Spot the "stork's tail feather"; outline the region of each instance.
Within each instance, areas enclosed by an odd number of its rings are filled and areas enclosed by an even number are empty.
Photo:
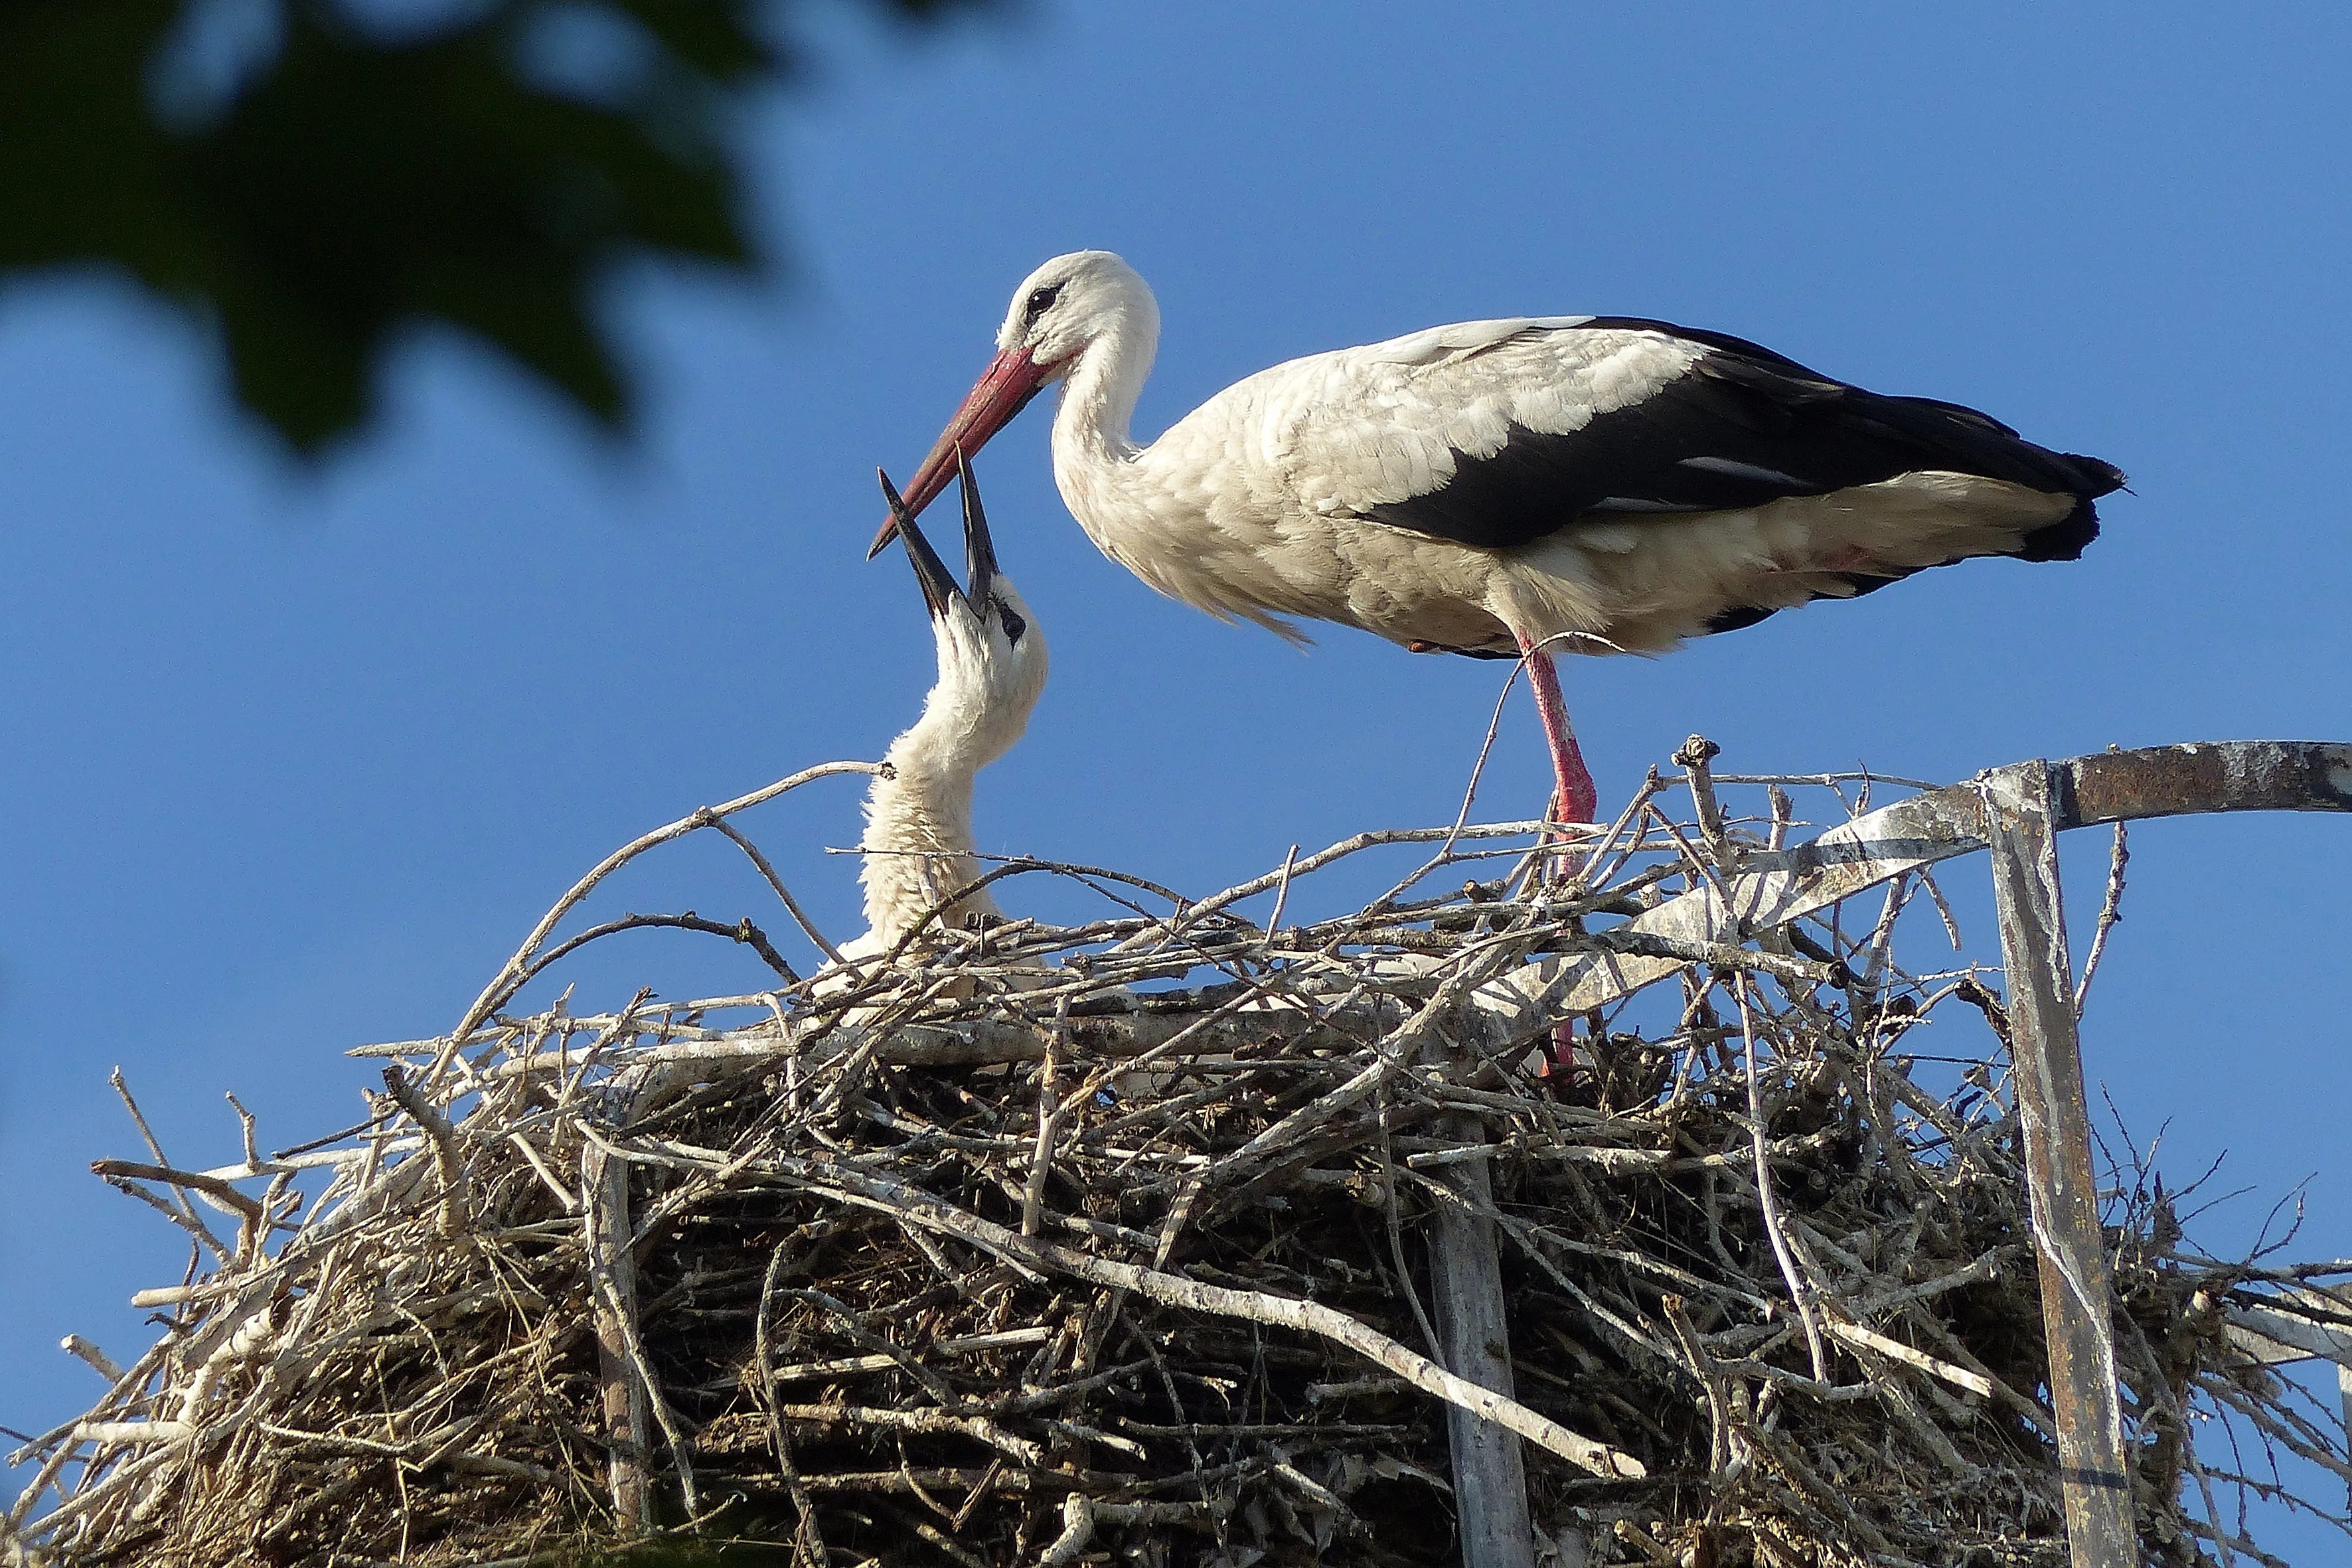
[[[2076,492],[2087,498],[2105,495],[2126,487],[2128,481],[2123,470],[2102,459],[2079,454],[2062,454],[2066,462],[2079,468],[2084,476]]]
[[[2076,561],[2101,531],[2094,499],[2124,488],[2127,479],[2121,469],[2102,459],[2077,454],[2052,454],[2074,472],[2073,489],[2078,502],[2065,518],[2026,533],[2014,558],[2034,563]]]
[[[2075,561],[2101,531],[2094,500],[2086,497],[2080,500],[2065,518],[2026,533],[2013,554],[2014,558],[2032,563]]]

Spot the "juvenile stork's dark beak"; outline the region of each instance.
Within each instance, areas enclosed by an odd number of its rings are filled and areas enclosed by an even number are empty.
[[[931,617],[936,620],[945,616],[950,603],[964,596],[945,564],[914,521],[913,516],[886,472],[877,468],[879,482]]]
[[[962,500],[967,561],[967,591],[971,602],[976,605],[987,604],[999,567],[976,480],[964,450],[959,446],[957,455]],[[898,520],[903,530],[906,521],[902,514]]]

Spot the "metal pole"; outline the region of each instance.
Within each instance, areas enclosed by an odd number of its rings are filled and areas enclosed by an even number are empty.
[[[2098,1214],[2056,853],[2056,829],[2062,821],[2048,764],[2036,761],[1986,775],[1979,781],[1993,861],[1995,904],[2008,980],[2013,1080],[2024,1138],[2030,1205],[2040,1273],[2067,1532],[2073,1568],[2135,1568],[2138,1558],[2116,1376],[2109,1284]]]

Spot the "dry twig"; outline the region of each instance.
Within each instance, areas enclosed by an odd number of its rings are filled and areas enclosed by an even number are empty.
[[[2014,1121],[1984,1089],[2000,1063],[1999,1001],[1975,980],[1932,985],[1906,971],[1910,882],[1864,910],[1699,942],[1622,930],[1675,888],[1720,889],[1798,820],[1791,790],[1898,781],[1714,774],[1690,746],[1695,821],[1669,819],[1654,779],[1591,845],[1577,882],[1535,887],[1508,870],[1548,845],[1533,822],[1367,832],[1189,903],[1139,879],[1024,858],[989,877],[1059,877],[1101,900],[1089,924],[929,931],[830,985],[518,1018],[500,1010],[564,948],[555,931],[627,859],[705,826],[722,828],[792,907],[771,862],[724,819],[835,764],[677,822],[616,852],[564,896],[446,1038],[392,1043],[383,1115],[268,1159],[241,1116],[239,1163],[189,1172],[162,1155],[100,1167],[210,1249],[209,1266],[140,1297],[173,1316],[128,1371],[81,1345],[110,1386],[85,1417],[33,1438],[8,1546],[28,1568],[101,1561],[134,1568],[231,1561],[258,1541],[278,1563],[483,1563],[672,1526],[786,1543],[798,1568],[860,1557],[892,1563],[1411,1564],[1445,1556],[1446,1404],[1523,1434],[1538,1528],[1608,1563],[2056,1564],[2057,1480],[2040,1405],[2039,1316]],[[2313,1283],[2352,1276],[2352,1263],[2265,1268],[2196,1258],[2152,1211],[2125,1216],[2112,1306],[2132,1326],[2144,1548],[2152,1563],[2195,1568],[2200,1542],[2263,1561],[2205,1500],[2256,1463],[2200,1464],[2181,1436],[2197,1417],[2224,1415],[2256,1442],[2352,1477],[2341,1427],[2261,1369],[2222,1318],[2327,1346],[2341,1322]],[[1407,1231],[1462,1205],[1501,1237],[1515,1399],[1468,1385],[1428,1358]],[[1684,987],[1564,1019],[1513,977],[1559,960],[1684,976]],[[1370,906],[1318,918],[1318,872],[1372,854],[1409,868]],[[1948,1017],[1939,1049],[1973,1038],[1987,1064],[1948,1096],[1911,1077],[1908,1033]],[[1440,1180],[1467,1160],[1491,1170],[1492,1195]],[[236,1215],[240,1245],[211,1239],[200,1205]],[[309,1170],[324,1184],[296,1220],[288,1181]],[[1573,1068],[1534,1048],[1573,1023]],[[1269,931],[1234,909],[1272,891]],[[1421,895],[1449,867],[1461,891]]]

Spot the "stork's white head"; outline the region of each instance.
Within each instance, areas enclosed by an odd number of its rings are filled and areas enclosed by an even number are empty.
[[[999,565],[976,485],[967,462],[961,468],[968,582],[961,586],[909,515],[886,476],[881,479],[930,616],[939,671],[920,721],[891,750],[898,773],[959,777],[967,790],[971,774],[1003,754],[1021,736],[1046,681],[1048,658],[1045,638],[1031,611]]]
[[[1086,250],[1055,257],[1034,270],[1016,289],[996,342],[1002,353],[1021,353],[1039,369],[1041,381],[1050,381],[1068,374],[1084,350],[1107,338],[1141,336],[1156,343],[1159,323],[1157,301],[1143,279],[1119,257],[1108,251]]]
[[[1017,290],[998,337],[999,351],[911,478],[905,492],[906,510],[919,516],[955,474],[959,453],[974,454],[1049,383],[1072,375],[1083,363],[1116,362],[1131,386],[1139,386],[1156,347],[1160,321],[1156,300],[1143,279],[1117,255],[1097,249],[1057,256],[1033,272]],[[881,552],[897,530],[896,517],[883,522],[869,549],[869,557]]]

